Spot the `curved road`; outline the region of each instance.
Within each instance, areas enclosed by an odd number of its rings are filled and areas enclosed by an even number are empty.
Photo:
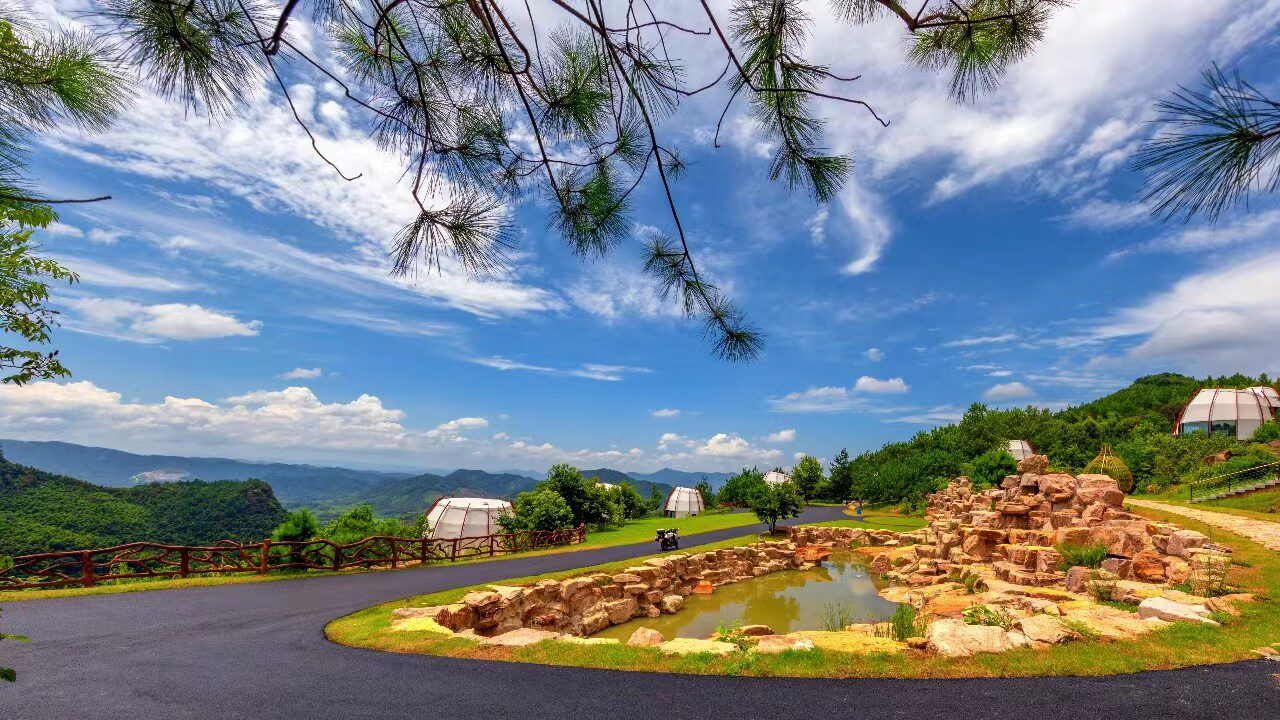
[[[652,554],[653,542],[570,553],[404,571],[16,603],[3,606],[5,630],[32,636],[32,645],[0,644],[0,658],[20,671],[17,684],[0,684],[0,718],[20,720],[176,720],[182,718],[281,720],[417,719],[444,720],[553,718],[559,720],[766,718],[1012,718],[1041,720],[1101,716],[1123,720],[1147,718],[1256,718],[1273,716],[1280,699],[1279,664],[1262,660],[1178,671],[1092,679],[1064,678],[944,681],[734,678],[632,673],[392,654],[336,646],[325,639],[322,627],[332,619],[373,604],[416,594]],[[710,542],[743,534],[741,528],[689,536],[688,541]],[[831,519],[839,509],[809,508],[801,521]]]

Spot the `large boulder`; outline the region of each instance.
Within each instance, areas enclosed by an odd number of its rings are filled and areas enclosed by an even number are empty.
[[[656,646],[666,641],[661,633],[650,628],[642,627],[634,632],[628,640],[626,644],[632,647],[647,647]]]
[[[633,597],[627,597],[604,603],[604,608],[611,623],[616,625],[627,621],[636,616],[639,606],[637,600]]]
[[[1166,578],[1165,565],[1161,557],[1156,551],[1148,549],[1140,552],[1132,558],[1129,577],[1146,582],[1163,582]]]
[[[1166,548],[1166,554],[1176,556],[1184,559],[1190,556],[1190,550],[1203,547],[1209,542],[1209,538],[1202,533],[1196,531],[1182,529],[1171,533],[1168,537]]]
[[[1081,474],[1076,479],[1076,492],[1074,501],[1078,507],[1086,507],[1094,503],[1100,502],[1112,507],[1119,507],[1123,506],[1124,494],[1120,490],[1116,481],[1107,475],[1097,474]]]
[[[1017,469],[1020,474],[1028,473],[1040,475],[1045,473],[1049,466],[1049,460],[1047,456],[1043,455],[1032,455],[1018,462]]]
[[[948,657],[968,657],[978,653],[998,653],[1014,647],[1006,632],[1002,628],[993,626],[969,625],[961,620],[944,619],[935,621],[929,625],[926,637],[928,649]]]
[[[1055,503],[1069,501],[1076,493],[1076,481],[1071,475],[1060,473],[1055,473],[1041,476],[1038,483],[1040,492],[1051,502]]]
[[[1208,617],[1211,612],[1203,605],[1195,605],[1177,602],[1163,597],[1152,597],[1144,600],[1139,605],[1138,614],[1141,619],[1154,618],[1170,622],[1181,620],[1215,625],[1219,624]]]
[[[1030,641],[1036,643],[1043,643],[1051,645],[1065,643],[1076,635],[1060,621],[1047,615],[1038,614],[1015,621],[1015,626]]]

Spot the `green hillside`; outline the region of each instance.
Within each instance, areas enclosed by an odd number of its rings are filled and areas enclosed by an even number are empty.
[[[917,506],[947,478],[973,471],[973,463],[982,454],[1001,449],[1009,439],[1025,440],[1061,470],[1079,472],[1097,455],[1104,444],[1111,445],[1135,476],[1137,492],[1162,489],[1175,483],[1265,461],[1273,456],[1268,448],[1228,437],[1199,434],[1175,438],[1170,433],[1178,412],[1197,390],[1206,387],[1241,387],[1274,384],[1270,378],[1239,375],[1201,379],[1170,373],[1140,377],[1128,387],[1091,402],[1057,412],[1031,407],[996,411],[978,403],[970,407],[959,423],[921,432],[908,441],[892,443],[852,459],[849,465],[849,495],[873,502],[891,502]],[[1227,449],[1239,456],[1226,466],[1205,466],[1204,457]]]
[[[199,481],[157,484],[128,488],[109,488],[7,462],[0,454],[0,555],[18,555],[49,551],[101,547],[142,540],[176,544],[207,544],[222,540],[255,541],[267,536],[287,515],[267,484],[258,480],[205,482]]]

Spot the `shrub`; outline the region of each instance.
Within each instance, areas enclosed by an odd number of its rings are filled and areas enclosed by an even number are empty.
[[[1109,555],[1107,547],[1101,544],[1083,545],[1064,543],[1054,547],[1062,558],[1057,568],[1064,571],[1072,567],[1100,568],[1103,562]]]
[[[878,637],[886,637],[902,642],[911,637],[923,637],[927,632],[928,624],[926,618],[919,610],[909,603],[903,603],[897,607],[890,622],[878,624],[874,629],[874,634]]]
[[[1088,585],[1088,591],[1097,600],[1104,603],[1117,601],[1116,592],[1118,585],[1118,579],[1100,571],[1095,571],[1091,575]]]
[[[320,529],[320,524],[312,512],[305,507],[289,514],[285,521],[276,527],[272,532],[271,536],[273,540],[282,541],[305,541],[313,539]]]
[[[555,530],[573,526],[574,515],[565,499],[553,490],[541,488],[519,494],[513,504],[513,514],[500,516],[498,523],[508,532],[520,530]]]
[[[965,466],[966,473],[977,488],[997,487],[1005,477],[1017,473],[1017,461],[1006,449],[994,449],[986,452],[976,458]]]
[[[829,631],[840,631],[852,624],[856,616],[853,606],[847,603],[824,604],[821,621],[822,629]]]
[[[1002,608],[995,608],[983,604],[979,604],[963,609],[962,614],[965,623],[971,625],[995,626],[1007,630],[1013,629],[1014,617]]]
[[[951,580],[964,586],[967,594],[975,594],[979,592],[985,592],[987,589],[987,584],[980,575],[971,571],[958,568],[952,570],[951,576]]]
[[[1280,422],[1275,421],[1271,421],[1262,424],[1255,432],[1250,440],[1255,443],[1268,443],[1280,440]]]

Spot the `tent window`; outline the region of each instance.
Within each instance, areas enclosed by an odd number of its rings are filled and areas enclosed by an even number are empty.
[[[1233,421],[1219,420],[1221,421],[1214,421],[1210,433],[1213,434],[1236,435],[1237,422]]]
[[[1180,434],[1187,434],[1199,431],[1209,433],[1209,424],[1206,420],[1201,422],[1189,422],[1183,423],[1180,427]]]

